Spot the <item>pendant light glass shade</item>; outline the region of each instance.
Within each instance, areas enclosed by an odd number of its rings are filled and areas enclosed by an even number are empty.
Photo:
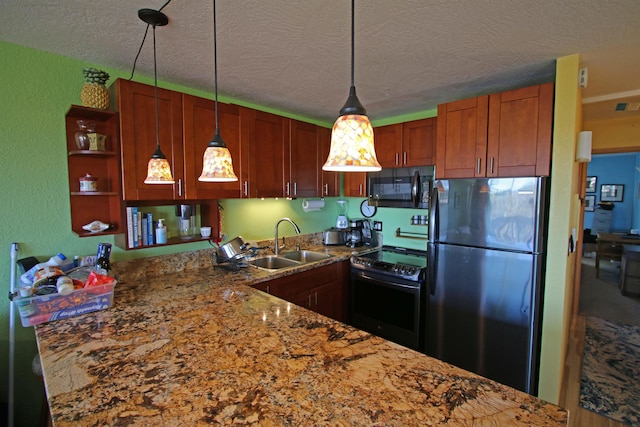
[[[351,85],[349,95],[346,102],[340,111],[340,116],[333,125],[330,150],[328,158],[323,166],[323,170],[346,172],[371,172],[380,171],[382,167],[377,160],[375,151],[373,129],[364,108],[357,97],[354,82],[354,32],[355,0],[352,0],[351,56]]]
[[[329,171],[340,171],[344,172],[361,171],[365,172],[382,170],[377,160],[374,146],[373,129],[368,117],[364,115],[351,114],[340,116],[333,126],[329,156],[322,169]]]
[[[148,163],[147,176],[144,181],[145,184],[173,184],[174,182],[171,172],[170,164],[164,155],[160,150],[158,146]]]
[[[233,168],[231,154],[219,132],[218,121],[217,61],[217,42],[216,19],[216,2],[213,0],[214,47],[214,69],[215,91],[215,133],[208,145],[203,158],[203,169],[201,175],[197,180],[207,182],[227,182],[238,181],[238,177],[235,174]]]
[[[139,9],[138,14],[139,18],[153,27],[153,50],[154,68],[155,112],[155,122],[156,148],[151,158],[148,163],[147,176],[144,181],[145,184],[174,184],[174,180],[172,176],[170,164],[160,149],[159,136],[158,92],[157,77],[156,42],[155,31],[157,26],[162,26],[167,25],[168,19],[166,15],[159,11],[151,9]]]
[[[211,182],[228,182],[237,181],[238,179],[234,172],[232,162],[231,153],[219,136],[217,131],[204,153],[203,166],[203,171],[198,181]]]

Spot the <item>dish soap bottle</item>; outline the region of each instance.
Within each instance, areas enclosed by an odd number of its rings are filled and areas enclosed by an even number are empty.
[[[159,244],[166,244],[167,242],[167,229],[165,225],[164,224],[164,219],[158,219],[158,222],[157,227],[155,232],[156,234],[156,243]]]

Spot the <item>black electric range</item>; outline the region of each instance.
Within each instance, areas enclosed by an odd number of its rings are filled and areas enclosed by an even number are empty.
[[[400,279],[421,283],[425,281],[427,269],[427,252],[425,251],[392,246],[383,246],[376,250],[362,254],[352,256],[351,261],[351,267],[356,270],[369,271],[378,275],[387,276],[391,278]]]

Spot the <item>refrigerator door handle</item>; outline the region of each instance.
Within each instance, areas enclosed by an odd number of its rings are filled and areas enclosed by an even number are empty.
[[[437,268],[438,256],[438,245],[436,244],[430,243],[428,249],[428,276],[427,281],[429,289],[431,295],[435,295],[436,289]]]
[[[429,210],[428,235],[429,241],[433,242],[437,242],[439,238],[438,232],[439,228],[438,226],[439,220],[438,215],[439,217],[438,207],[439,203],[438,201],[439,195],[438,190],[434,184],[431,194]]]

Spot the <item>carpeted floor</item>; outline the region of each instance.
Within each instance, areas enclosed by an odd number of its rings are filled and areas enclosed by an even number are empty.
[[[580,311],[586,318],[586,332],[582,371],[580,398],[580,406],[629,425],[640,426],[640,350],[640,298],[623,297],[618,290],[619,266],[602,262],[600,270],[600,278],[596,279],[592,259],[583,259],[580,298]]]
[[[621,295],[619,288],[619,280],[620,272],[619,263],[601,262],[599,279],[595,277],[594,258],[583,258],[581,274],[581,281],[579,311],[586,317],[592,316],[621,323],[640,326],[640,298]]]

